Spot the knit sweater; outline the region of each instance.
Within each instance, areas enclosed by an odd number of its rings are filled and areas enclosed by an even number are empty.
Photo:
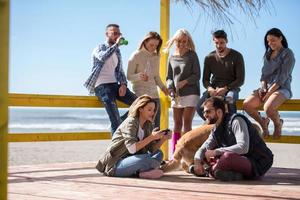
[[[200,95],[200,89],[199,82],[201,74],[200,71],[200,66],[197,54],[193,51],[189,51],[184,54],[185,55],[180,56],[176,56],[174,55],[170,56],[168,64],[167,83],[168,90],[169,89],[173,89],[174,91],[178,91],[178,95],[181,96],[196,95]],[[180,89],[176,88],[177,83],[184,80],[188,82],[184,87]]]
[[[165,88],[165,86],[160,78],[159,73],[159,66],[160,66],[159,62],[160,56],[154,53],[151,53],[145,49],[141,49],[134,52],[131,56],[128,63],[127,78],[132,84],[132,88],[134,92],[137,96],[140,96],[146,94],[154,98],[159,98],[158,89],[157,91],[157,86],[161,89]],[[146,72],[149,77],[147,82],[140,79],[140,73],[144,73],[142,72]]]
[[[223,58],[221,58],[217,55],[216,51],[211,52],[205,59],[204,63],[203,78],[203,84],[205,88],[212,87],[214,88],[227,86],[230,89],[238,89],[243,85],[244,81],[245,73],[243,56],[236,50],[230,49],[230,53]]]

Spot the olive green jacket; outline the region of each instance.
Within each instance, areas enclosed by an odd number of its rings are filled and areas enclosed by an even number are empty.
[[[99,171],[105,175],[110,176],[114,176],[115,168],[116,163],[120,160],[132,155],[128,151],[127,147],[139,141],[138,134],[139,125],[139,121],[138,117],[132,118],[134,117],[128,117],[117,129],[113,136],[112,141],[108,147],[105,152],[101,157],[96,167]],[[144,134],[144,138],[148,137],[152,133],[153,127],[151,122],[147,121],[143,126]],[[153,141],[143,148],[134,154],[140,154],[148,152],[148,151],[153,152],[153,145],[157,142]]]

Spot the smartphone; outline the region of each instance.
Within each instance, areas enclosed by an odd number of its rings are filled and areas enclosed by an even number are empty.
[[[164,133],[164,135],[167,135],[170,130],[171,129],[165,129],[161,131],[165,132]]]

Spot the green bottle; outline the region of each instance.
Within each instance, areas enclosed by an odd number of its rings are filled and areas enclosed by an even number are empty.
[[[128,42],[125,38],[121,38],[119,44],[120,45],[128,45]]]

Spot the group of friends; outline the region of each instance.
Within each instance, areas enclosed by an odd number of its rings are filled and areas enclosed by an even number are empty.
[[[122,59],[119,47],[123,38],[118,24],[108,24],[105,31],[106,41],[94,49],[92,55],[92,73],[84,84],[91,94],[95,94],[104,106],[111,122],[112,140],[107,149],[101,157],[96,167],[100,172],[107,176],[126,177],[157,178],[162,176],[163,172],[160,168],[163,163],[163,154],[160,148],[165,141],[172,139],[171,151],[174,152],[177,142],[183,134],[192,129],[192,122],[195,112],[209,124],[216,124],[210,135],[196,153],[191,172],[198,176],[208,175],[217,179],[226,181],[257,178],[263,176],[272,165],[274,156],[248,118],[241,114],[237,114],[236,102],[239,97],[240,87],[244,84],[245,74],[245,68],[242,54],[235,50],[227,47],[228,41],[226,31],[218,30],[212,33],[212,39],[216,49],[205,57],[202,82],[206,89],[200,99],[200,83],[201,73],[199,61],[193,40],[189,32],[184,29],[179,29],[167,43],[163,50],[166,54],[174,45],[174,50],[168,59],[166,86],[162,81],[159,74],[160,62],[160,52],[162,45],[162,40],[158,32],[148,32],[128,62],[127,77],[122,66]],[[293,68],[295,63],[295,59],[292,50],[288,48],[287,40],[279,28],[273,28],[266,32],[264,39],[265,51],[263,58],[263,66],[261,72],[261,87],[253,91],[251,95],[243,101],[243,109],[255,120],[260,124],[264,138],[269,137],[268,126],[271,118],[274,124],[273,138],[280,138],[283,122],[277,110],[279,106],[292,97],[291,85]],[[160,102],[157,87],[167,96],[171,96],[171,106],[173,110],[174,131],[160,130]],[[128,112],[121,117],[117,106],[116,99],[130,106]],[[257,110],[262,105],[267,116],[262,116]],[[127,80],[131,81],[133,92],[128,89]]]

